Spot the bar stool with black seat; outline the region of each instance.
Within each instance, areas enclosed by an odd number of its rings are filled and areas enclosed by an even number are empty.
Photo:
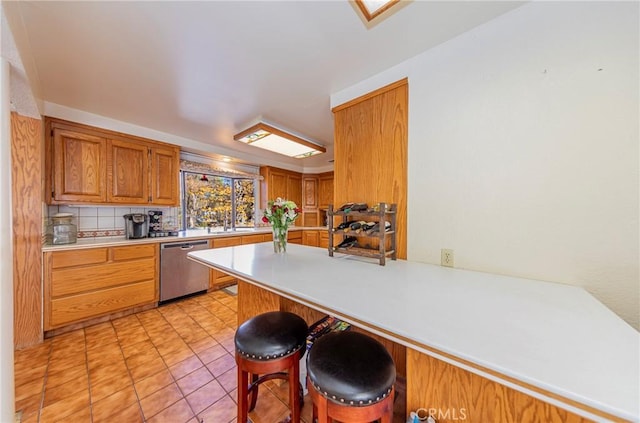
[[[302,405],[301,390],[299,384],[299,361],[302,357],[305,350],[308,327],[305,321],[301,317],[289,312],[274,311],[261,314],[248,320],[238,327],[235,336],[235,356],[238,374],[238,423],[247,423],[247,414],[255,408],[257,400],[259,385],[267,380],[278,379],[288,379],[291,416],[291,423],[300,423],[300,409]]]
[[[354,423],[368,423],[380,419],[382,423],[391,423],[393,418],[394,383],[396,376],[395,366],[392,358],[384,346],[375,339],[358,332],[346,331],[330,333],[319,338],[312,347],[307,358],[308,388],[313,404],[313,419],[320,423],[328,423],[332,419]]]

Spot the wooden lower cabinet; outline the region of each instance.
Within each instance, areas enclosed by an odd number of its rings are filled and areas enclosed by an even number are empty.
[[[265,234],[260,233],[262,234],[258,234],[246,235],[242,236],[242,245],[258,243],[264,242],[265,240]]]
[[[154,303],[158,301],[158,244],[142,244],[137,246],[92,248],[81,250],[73,250],[45,253],[44,300],[44,331],[50,330],[135,307]]]
[[[236,279],[229,275],[214,269],[210,269],[210,285],[209,290],[216,290],[236,283]],[[220,248],[242,245],[242,237],[236,236],[237,237],[217,238],[211,239],[209,243],[210,248]]]
[[[329,248],[329,235],[328,230],[321,230],[323,231],[319,231],[319,247],[327,249]],[[336,243],[338,237],[334,237],[334,245],[338,245]]]
[[[303,245],[310,246],[319,247],[320,238],[319,237],[319,231],[315,230],[304,230],[302,236],[302,241]]]
[[[250,234],[246,235],[211,239],[209,244],[210,248],[218,248],[236,246],[271,241],[272,237],[272,233],[260,233],[258,234]],[[211,268],[210,273],[210,285],[209,290],[216,290],[237,283],[237,279],[231,276],[217,270]]]
[[[303,244],[303,239],[302,241],[304,231],[300,230],[295,230],[297,231],[289,231],[288,234],[287,238],[287,242],[293,244]]]

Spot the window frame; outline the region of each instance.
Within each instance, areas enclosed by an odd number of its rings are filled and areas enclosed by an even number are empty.
[[[213,172],[188,170],[180,170],[180,220],[181,230],[197,230],[206,228],[187,228],[187,224],[186,201],[185,197],[186,191],[186,179],[185,175],[189,174],[198,175],[206,175],[207,177],[220,178],[230,180],[231,184],[231,212],[229,229],[234,230],[237,228],[256,228],[259,208],[258,209],[259,178],[257,174],[255,178],[244,176],[235,178],[228,175],[221,174],[217,174]],[[236,206],[236,191],[235,186],[237,180],[248,180],[253,181],[253,196],[254,200],[253,217],[253,226],[236,226]]]

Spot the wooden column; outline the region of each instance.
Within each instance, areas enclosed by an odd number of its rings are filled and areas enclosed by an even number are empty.
[[[26,117],[11,113],[11,135],[13,238],[14,304],[14,346],[19,349],[42,342],[42,290],[41,286],[42,264],[42,199],[43,151],[42,124],[41,120]]]
[[[407,252],[407,164],[408,134],[408,83],[406,78],[339,106],[333,108],[335,124],[335,135],[334,203],[337,207],[348,202],[365,202],[371,205],[381,202],[397,203],[397,257],[406,260]]]

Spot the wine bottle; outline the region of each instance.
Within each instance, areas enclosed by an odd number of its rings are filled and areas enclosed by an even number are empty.
[[[357,243],[357,239],[356,237],[348,236],[350,237],[346,237],[336,248],[349,248],[355,246]]]
[[[345,230],[351,223],[349,220],[348,222],[344,222],[340,223],[337,227],[334,228],[334,231]]]
[[[363,224],[362,224],[361,228],[364,232],[368,232],[372,230],[372,229],[376,224],[376,222],[372,221],[370,222],[366,222]]]
[[[354,231],[359,230],[361,228],[362,224],[361,222],[354,222],[350,224],[349,228]]]

